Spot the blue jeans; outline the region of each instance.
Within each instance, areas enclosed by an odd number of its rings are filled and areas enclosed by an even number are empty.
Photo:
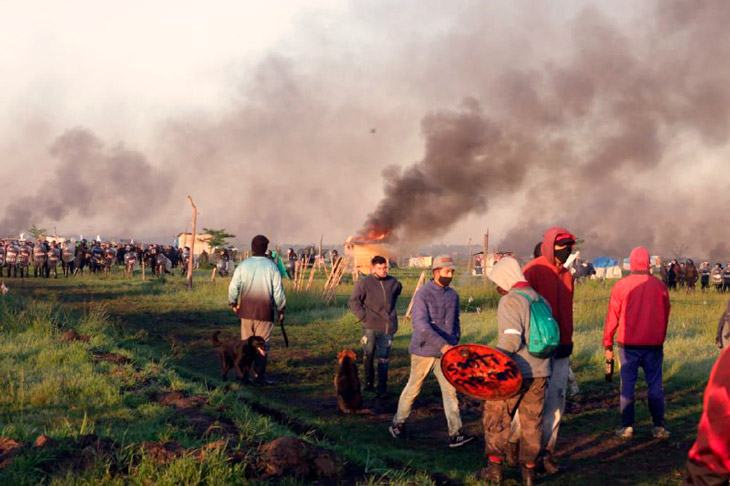
[[[389,353],[392,345],[393,335],[378,332],[368,329],[363,329],[363,336],[362,341],[364,353],[363,362],[366,388],[372,388],[374,384],[374,359],[377,355],[378,361],[378,385],[377,389],[379,393],[385,393],[387,390],[387,379],[389,363]]]
[[[663,349],[627,349],[619,346],[618,354],[620,361],[621,390],[620,401],[621,418],[623,427],[633,426],[635,419],[635,407],[634,403],[635,385],[638,378],[638,371],[639,367],[643,368],[648,387],[648,404],[654,426],[664,426],[664,413],[665,409],[662,379]]]

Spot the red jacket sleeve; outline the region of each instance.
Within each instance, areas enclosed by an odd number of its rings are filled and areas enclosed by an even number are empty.
[[[604,326],[604,335],[603,344],[604,348],[612,348],[615,334],[619,326],[622,309],[624,302],[623,294],[620,290],[620,285],[616,284],[612,290],[609,303],[608,310]]]

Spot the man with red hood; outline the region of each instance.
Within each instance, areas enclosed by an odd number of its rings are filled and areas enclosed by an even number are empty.
[[[573,331],[573,276],[564,266],[577,239],[566,228],[552,227],[544,235],[540,250],[541,254],[526,265],[523,271],[526,279],[530,286],[548,302],[560,329],[560,342],[552,363],[552,370],[545,400],[542,441],[543,464],[546,471],[551,474],[558,472],[558,466],[552,458],[557,438],[560,422],[564,413],[566,392],[570,366],[570,357],[573,347],[572,339]]]
[[[712,370],[709,381],[704,394],[704,407],[698,430],[696,441],[690,451],[685,482],[684,486],[728,486],[730,479],[730,351],[725,350],[715,364]]]
[[[669,434],[664,425],[664,398],[662,380],[663,346],[665,340],[670,311],[670,301],[666,286],[658,279],[651,275],[649,251],[641,247],[637,247],[630,253],[630,264],[631,274],[617,282],[612,289],[607,316],[605,321],[603,345],[606,360],[613,360],[614,356],[613,348],[614,334],[618,333],[617,338],[619,350],[621,385],[620,404],[622,427],[615,433],[620,437],[628,439],[632,437],[635,417],[634,402],[634,390],[638,375],[639,367],[643,368],[648,386],[648,404],[653,423],[652,435],[656,438],[668,438]]]

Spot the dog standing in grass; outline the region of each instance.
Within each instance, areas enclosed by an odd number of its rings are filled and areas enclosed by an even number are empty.
[[[357,356],[355,352],[350,350],[343,350],[338,355],[338,360],[337,371],[334,380],[334,384],[336,392],[339,410],[345,413],[362,413],[362,404],[361,385],[358,376],[356,365]]]
[[[249,376],[255,359],[257,355],[264,357],[267,355],[265,349],[266,345],[264,338],[257,336],[252,336],[244,341],[237,340],[219,341],[220,331],[215,331],[211,337],[211,341],[216,350],[220,361],[222,372],[222,380],[227,381],[227,375],[231,368],[235,369],[239,379],[245,382],[250,382]]]

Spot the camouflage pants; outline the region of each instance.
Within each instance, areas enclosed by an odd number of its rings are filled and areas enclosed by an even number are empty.
[[[520,431],[520,455],[519,459],[521,463],[535,463],[541,450],[543,411],[548,378],[524,379],[522,390],[518,394],[505,400],[495,401],[485,401],[484,406],[483,419],[486,447],[486,456],[504,461],[511,426],[512,418],[519,409]]]

